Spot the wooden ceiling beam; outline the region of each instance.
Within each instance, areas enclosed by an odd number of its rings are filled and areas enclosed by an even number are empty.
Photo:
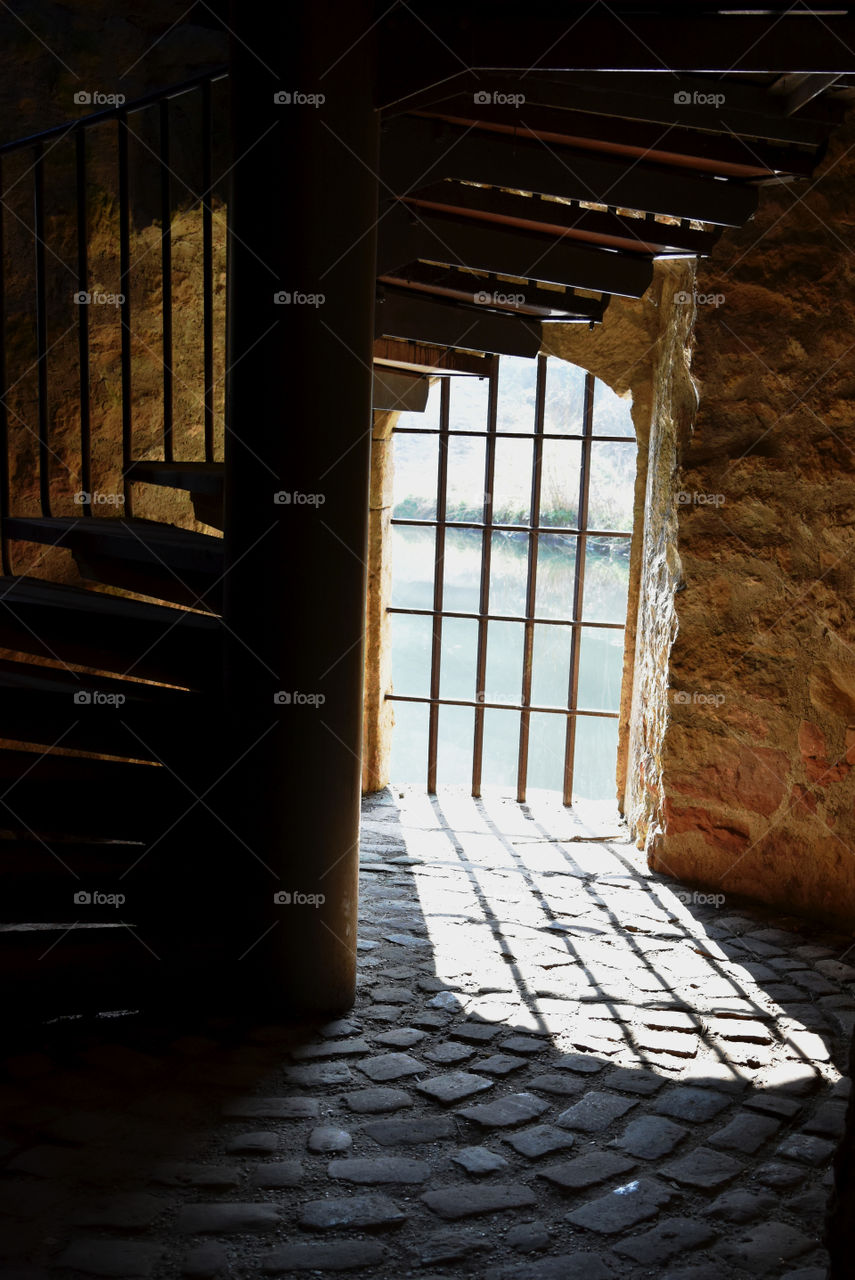
[[[449,123],[531,137],[559,146],[570,146],[603,154],[632,158],[692,171],[748,180],[780,172],[809,177],[821,157],[819,148],[812,149],[769,145],[756,140],[748,141],[733,134],[708,133],[675,125],[663,125],[523,103],[518,107],[501,103],[476,104],[471,96],[457,96],[432,110],[418,113],[442,119]]]
[[[653,264],[648,258],[579,246],[561,238],[428,211],[417,212],[399,204],[379,220],[377,275],[383,276],[419,260],[520,278],[630,297],[641,297],[652,280]]]
[[[519,314],[528,314],[534,318],[553,321],[583,321],[588,323],[601,321],[609,300],[609,294],[599,298],[583,297],[557,289],[545,289],[526,283],[511,282],[494,275],[476,275],[460,270],[416,261],[401,269],[380,277],[380,283],[413,289],[494,310],[506,310]]]
[[[541,344],[541,327],[539,322],[522,317],[502,316],[449,302],[421,297],[407,291],[385,288],[380,291],[375,309],[375,332],[377,336],[405,338],[467,350],[532,358],[538,354]]]
[[[518,110],[538,108],[573,111],[613,120],[707,133],[713,139],[745,137],[747,145],[784,146],[823,147],[830,129],[842,121],[846,105],[816,98],[798,116],[786,115],[784,100],[760,85],[733,78],[706,78],[672,74],[659,68],[656,72],[637,74],[604,71],[566,74],[536,70],[515,75],[499,72],[459,72],[440,84],[414,92],[384,113],[388,117],[415,111],[442,112],[447,102],[461,99],[488,106],[483,95],[506,107],[523,98]]]
[[[383,337],[374,339],[373,360],[375,368],[410,371],[417,373],[426,373],[432,376],[468,376],[487,377],[490,371],[488,362],[483,355],[410,340]]]
[[[758,192],[752,187],[636,162],[630,165],[569,148],[548,147],[540,142],[476,130],[468,130],[423,117],[402,116],[386,122],[381,137],[381,180],[399,196],[409,195],[427,180],[448,178],[669,215],[721,225],[741,226],[757,211]]]
[[[721,235],[721,229],[702,230],[660,222],[650,218],[624,216],[612,211],[586,209],[574,204],[448,181],[435,183],[416,191],[405,199],[406,205],[479,219],[633,253],[650,255],[681,254],[707,256]]]
[[[418,87],[443,82],[464,67],[478,71],[536,69],[566,72],[598,71],[703,73],[722,76],[737,73],[785,74],[789,72],[839,74],[855,74],[855,18],[848,15],[817,17],[794,8],[779,15],[700,13],[669,9],[665,17],[649,10],[642,13],[595,5],[574,15],[565,3],[530,5],[522,22],[516,7],[505,4],[437,4],[435,0],[415,0],[409,5],[392,7],[379,23],[383,105],[408,98]]]

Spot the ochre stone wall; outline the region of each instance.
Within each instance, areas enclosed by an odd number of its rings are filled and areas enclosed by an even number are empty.
[[[674,297],[693,288],[693,268],[689,263],[661,261],[656,264],[653,283],[641,300],[614,298],[605,312],[603,324],[594,330],[568,325],[544,325],[544,351],[585,368],[621,395],[630,395],[638,449],[617,762],[616,793],[619,804],[641,841],[662,802],[660,752],[668,713],[667,666],[673,631],[673,598],[679,575],[675,549],[676,529],[671,510],[678,434],[686,432],[694,407],[694,394],[688,370],[687,344],[691,325],[691,309],[675,305]]]
[[[368,544],[364,707],[363,718],[363,793],[379,790],[388,784],[392,733],[394,722],[393,703],[385,699],[392,686],[391,661],[391,635],[387,608],[391,600],[391,516],[393,501],[393,451],[392,432],[399,415],[395,412],[375,411],[373,415],[369,526]]]
[[[72,7],[43,0],[27,10],[27,29],[7,13],[0,23],[0,141],[9,141],[97,110],[99,102],[75,103],[75,94],[123,95],[129,101],[149,91],[179,82],[227,60],[227,38],[203,7],[187,11],[172,0],[155,0],[138,13],[118,13],[113,0],[81,0]],[[49,465],[54,516],[80,515],[73,495],[81,489],[77,280],[77,233],[74,193],[74,139],[46,144],[44,166]],[[26,149],[4,159],[4,241],[6,353],[13,513],[39,514],[38,431],[32,172],[32,153]],[[199,118],[198,94],[173,102],[171,139],[174,452],[176,458],[201,458],[203,424],[201,163],[191,148]],[[132,139],[129,147],[133,450],[137,458],[162,458],[163,370],[161,346],[161,226],[159,178],[153,156],[159,144],[156,110],[130,116]],[[89,305],[92,490],[107,498],[97,514],[121,514],[121,324],[116,305]],[[115,123],[89,130],[87,153],[89,289],[94,296],[120,293],[118,246],[119,226]],[[226,235],[223,181],[213,191],[215,382],[214,396],[216,456],[222,457]],[[134,514],[200,529],[187,495],[163,488],[134,485]],[[73,582],[79,579],[71,554],[21,542],[12,549],[14,570]],[[227,168],[222,107],[215,109],[214,175],[218,180]]]
[[[668,519],[676,525],[683,589],[676,595],[670,716],[659,754],[665,804],[657,801],[647,837],[653,867],[722,892],[744,894],[806,912],[850,920],[855,912],[855,478],[855,267],[850,245],[855,212],[855,125],[839,131],[812,184],[763,189],[758,217],[744,229],[725,233],[710,260],[698,264],[693,370],[700,401],[694,431],[681,447],[678,491]]]

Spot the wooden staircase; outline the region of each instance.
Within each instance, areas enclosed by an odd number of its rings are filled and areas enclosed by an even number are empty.
[[[70,548],[81,576],[88,580],[210,612],[219,612],[221,600],[220,585],[223,573],[223,539],[154,521],[102,517],[90,519],[74,518],[12,518],[4,521],[8,538]]]
[[[221,531],[224,527],[223,515],[224,467],[221,462],[178,462],[136,461],[131,463],[126,473],[131,480],[159,486],[181,489],[189,493],[197,520]]]
[[[10,1013],[20,1019],[165,1003],[199,987],[205,974],[211,976],[214,942],[207,927],[222,907],[209,862],[222,834],[204,794],[214,777],[221,722],[222,644],[219,612],[223,566],[222,538],[136,518],[5,517],[2,530],[11,546],[34,544],[69,548],[86,587],[15,575],[0,577],[0,646],[12,655],[0,661],[0,975]],[[222,523],[223,464],[140,464],[131,469],[133,481],[172,485],[209,504],[207,514]]]

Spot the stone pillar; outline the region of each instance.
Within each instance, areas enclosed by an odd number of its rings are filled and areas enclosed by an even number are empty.
[[[374,101],[372,7],[361,0],[314,0],[311,5],[269,7],[260,0],[235,0],[232,6],[232,137],[234,158],[231,199],[229,376],[226,451],[224,623],[226,715],[222,791],[229,837],[211,853],[212,869],[228,886],[222,953],[235,956],[234,976],[245,1001],[263,999],[270,1006],[334,1012],[351,1006],[355,987],[366,552],[368,528],[379,127]]]
[[[391,688],[391,627],[386,611],[391,599],[391,514],[393,502],[393,432],[398,413],[374,411],[372,444],[369,531],[368,544],[368,587],[366,617],[365,684],[362,791],[367,793],[379,790],[388,784],[392,734],[394,723],[393,703],[386,701],[385,695]]]

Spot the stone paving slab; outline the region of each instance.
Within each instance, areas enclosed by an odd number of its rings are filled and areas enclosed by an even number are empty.
[[[336,1272],[379,1266],[389,1251],[379,1242],[362,1240],[348,1240],[328,1243],[294,1243],[277,1248],[262,1258],[260,1268],[264,1274],[289,1274],[307,1271],[319,1272],[330,1271]]]
[[[855,968],[840,960],[849,942],[731,901],[725,910],[687,906],[624,839],[598,838],[573,811],[425,796],[407,788],[365,801],[370,873],[362,875],[358,994],[351,1013],[301,1026],[208,1019],[179,1029],[117,1018],[54,1033],[0,1061],[0,1229],[9,1280],[70,1280],[101,1274],[121,1280],[255,1280],[256,1276],[353,1273],[356,1280],[445,1280],[452,1275],[511,1280],[820,1280],[823,1255],[818,1236],[829,1188],[828,1171],[849,1091],[843,1076],[847,1016],[855,1016]]]
[[[305,1203],[299,1210],[298,1221],[301,1226],[313,1230],[324,1230],[348,1228],[361,1230],[400,1226],[406,1220],[407,1214],[387,1196],[380,1194],[365,1194],[342,1197],[330,1197]]]
[[[611,1235],[628,1229],[655,1216],[661,1208],[674,1198],[674,1192],[662,1183],[652,1179],[643,1178],[632,1181],[614,1189],[609,1193],[580,1207],[567,1215],[567,1220],[578,1226],[586,1227],[593,1231]]]
[[[421,1198],[432,1211],[444,1219],[452,1220],[500,1211],[529,1207],[536,1203],[536,1196],[530,1189],[520,1184],[492,1184],[486,1185],[456,1184],[438,1190],[425,1193]]]

